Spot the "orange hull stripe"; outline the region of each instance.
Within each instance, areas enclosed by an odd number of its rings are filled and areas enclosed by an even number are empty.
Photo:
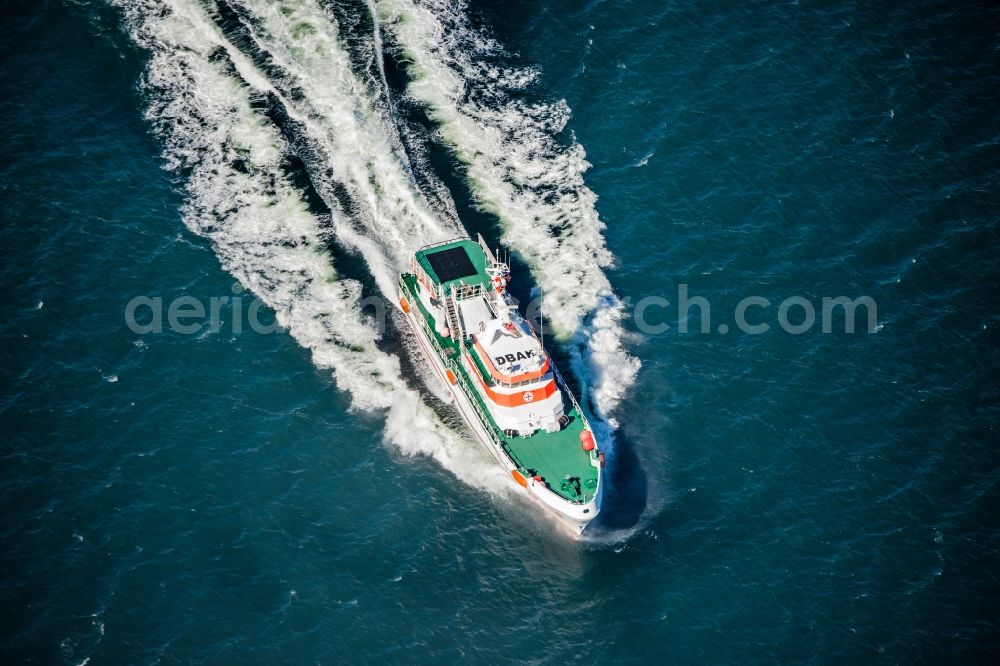
[[[468,362],[471,367],[471,373],[476,379],[488,398],[497,405],[507,407],[517,407],[529,404],[533,402],[543,400],[554,394],[556,390],[556,385],[554,379],[541,387],[527,391],[523,391],[510,394],[499,393],[494,391],[486,385],[479,373],[472,359],[468,358]],[[530,398],[524,399],[529,394]]]

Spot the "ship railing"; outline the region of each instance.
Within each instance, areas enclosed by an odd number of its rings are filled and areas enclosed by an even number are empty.
[[[419,283],[423,283],[428,289],[432,288],[430,286],[433,282],[424,269],[419,263],[414,256],[410,261],[410,267],[411,271],[416,277]]]
[[[577,401],[574,395],[557,368],[554,362],[551,365],[558,382],[565,391],[569,398],[573,407],[579,414],[586,428],[594,432],[583,410]],[[592,460],[599,460],[600,452],[599,447],[595,446],[589,455]]]
[[[419,247],[416,252],[421,252],[432,248],[450,244],[453,243],[470,240],[467,237],[459,236],[446,240],[435,242]]]
[[[550,366],[560,386],[563,388],[570,400],[572,405],[580,415],[585,425],[589,429],[591,429],[589,422],[585,414],[565,380],[559,371],[555,363],[553,361]]]
[[[568,500],[573,503],[584,505],[593,500],[597,493],[596,489],[592,492],[585,492],[581,485],[581,491],[576,499],[571,499],[557,492],[550,487],[543,485],[541,490],[551,494],[560,500]],[[539,491],[537,486],[535,492]]]
[[[428,339],[439,356],[443,358],[447,358],[449,353],[441,346],[437,339],[436,333],[430,327],[425,317],[414,317],[419,323],[421,327],[425,332]],[[419,295],[414,295],[408,288],[404,280],[400,279],[400,284],[403,289],[412,295],[418,303],[418,307],[423,308],[422,304],[419,304]]]
[[[495,427],[485,413],[483,407],[478,403],[479,397],[474,395],[466,380],[458,382],[480,419],[480,421],[491,440],[499,447],[507,452],[518,465],[522,465],[509,450],[503,441],[494,431]],[[446,369],[451,370],[457,377],[459,373],[466,374],[459,366],[457,362],[446,353],[437,341],[433,332],[423,317],[415,317],[419,322],[421,327],[425,332],[433,347],[445,364]]]
[[[482,284],[467,284],[463,281],[458,284],[449,285],[449,291],[456,300],[466,300],[472,298],[484,296],[487,292]]]
[[[441,357],[446,357],[447,355],[444,350],[438,342],[432,330],[423,317],[419,318],[420,323],[436,352],[438,352]]]
[[[489,260],[491,264],[496,264],[497,262],[496,258],[491,250],[487,245],[481,234],[477,234],[477,240],[484,253]]]

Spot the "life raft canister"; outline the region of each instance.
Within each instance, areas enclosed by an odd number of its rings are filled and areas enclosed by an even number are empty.
[[[580,435],[581,446],[584,451],[588,452],[592,451],[595,447],[595,442],[592,434],[589,430],[584,430]]]

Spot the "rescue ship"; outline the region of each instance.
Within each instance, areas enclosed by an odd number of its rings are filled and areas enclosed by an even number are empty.
[[[475,435],[524,491],[579,536],[600,511],[604,460],[586,416],[548,354],[532,325],[521,315],[506,289],[510,276],[509,264],[498,260],[479,235],[478,240],[458,239],[429,245],[418,250],[399,282],[399,304],[427,360],[453,397],[453,401]]]

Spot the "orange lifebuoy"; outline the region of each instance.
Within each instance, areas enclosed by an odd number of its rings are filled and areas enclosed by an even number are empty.
[[[455,385],[457,381],[456,377],[452,370],[451,371],[450,369],[446,371],[446,375],[449,382],[453,385]]]
[[[405,297],[400,297],[400,306],[404,313],[409,313],[410,309],[410,305]]]
[[[523,487],[527,488],[528,486],[527,480],[525,478],[517,469],[511,471],[512,476],[517,483]]]

